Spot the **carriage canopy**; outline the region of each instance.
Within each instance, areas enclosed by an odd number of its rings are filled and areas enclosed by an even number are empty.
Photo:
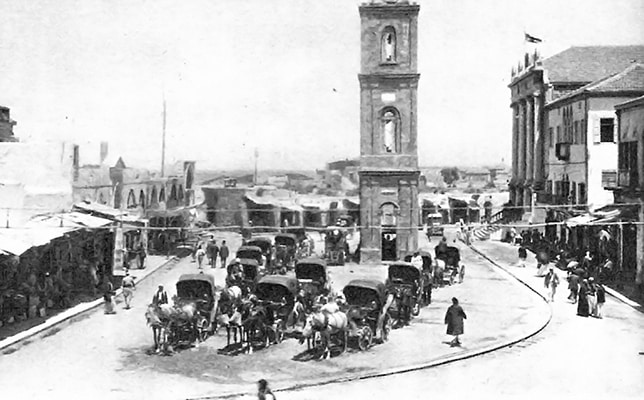
[[[393,283],[398,283],[409,284],[414,282],[420,279],[421,271],[412,264],[408,262],[395,262],[389,266],[388,272],[388,276],[389,280]]]
[[[259,264],[256,260],[252,259],[241,259],[240,264],[242,265],[243,273],[244,277],[249,280],[253,280],[257,277],[259,270]]]
[[[272,245],[272,240],[268,238],[264,237],[258,237],[247,241],[246,245],[249,247],[256,247],[260,248],[264,255],[269,254],[270,254]]]
[[[321,284],[325,284],[328,278],[327,271],[327,265],[325,261],[321,259],[312,257],[298,261],[295,267],[295,272],[297,280],[310,280]]]
[[[242,259],[250,259],[261,260],[263,254],[261,248],[257,246],[250,246],[241,246],[236,253],[236,257]]]
[[[215,279],[213,275],[205,274],[186,274],[181,275],[176,285],[178,298],[186,300],[191,299],[203,299],[205,294],[213,298],[215,294]]]
[[[261,278],[256,287],[255,294],[259,300],[278,302],[285,300],[289,303],[293,301],[299,288],[297,279],[295,277],[291,277],[279,275],[268,275]]]
[[[277,245],[281,245],[294,247],[297,243],[297,239],[296,235],[292,234],[277,234],[274,239],[276,247]]]
[[[359,279],[350,281],[344,288],[343,291],[345,297],[348,305],[363,307],[369,306],[374,301],[379,308],[385,303],[386,291],[386,287],[381,281],[375,280],[365,280]]]

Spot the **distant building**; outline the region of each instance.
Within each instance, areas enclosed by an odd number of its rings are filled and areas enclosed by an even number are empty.
[[[0,106],[0,142],[17,142],[18,140],[14,135],[13,128],[16,124],[16,121],[12,120],[10,116],[10,110],[8,107]]]
[[[547,104],[586,85],[622,71],[636,62],[644,62],[644,46],[589,46],[585,47],[573,47],[546,59],[542,59],[538,53],[525,55],[524,59],[512,73],[512,79],[509,87],[511,91],[512,123],[512,177],[509,184],[510,192],[510,201],[517,206],[523,206],[528,213],[532,213],[534,193],[545,192],[546,174],[546,138],[548,134],[544,109]]]
[[[359,173],[360,161],[357,159],[347,159],[338,161],[330,162],[326,165],[324,176],[324,182],[328,188],[338,190],[348,190],[357,189],[359,182]]]

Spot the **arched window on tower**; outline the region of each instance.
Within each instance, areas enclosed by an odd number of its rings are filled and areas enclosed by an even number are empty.
[[[145,197],[145,192],[142,190],[141,189],[139,196],[139,205],[143,208],[145,208],[145,202],[146,204]]]
[[[380,226],[396,226],[397,222],[397,217],[398,211],[397,213],[398,208],[396,204],[389,202],[380,205]]]
[[[128,209],[132,209],[137,207],[137,204],[136,197],[133,190],[130,190],[128,195],[127,202],[127,207]]]
[[[381,39],[381,48],[382,56],[381,54],[382,62],[388,63],[396,61],[396,35],[395,30],[392,26],[388,26],[384,28]]]
[[[383,151],[386,153],[396,153],[400,152],[400,113],[393,107],[384,108],[381,114],[381,120],[383,143]]]

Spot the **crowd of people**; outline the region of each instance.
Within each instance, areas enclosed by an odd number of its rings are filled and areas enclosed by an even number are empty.
[[[514,244],[518,245],[518,267],[525,267],[529,249],[534,252],[537,262],[537,276],[544,277],[544,286],[547,290],[547,301],[555,302],[555,295],[560,282],[556,269],[565,271],[569,293],[568,300],[572,303],[577,305],[577,316],[602,318],[602,307],[605,302],[605,289],[603,283],[614,276],[615,272],[607,238],[600,239],[601,245],[593,251],[587,249],[582,255],[576,255],[572,252],[554,247],[537,231],[524,231],[519,235],[513,227],[509,241]],[[597,259],[605,261],[596,263]]]

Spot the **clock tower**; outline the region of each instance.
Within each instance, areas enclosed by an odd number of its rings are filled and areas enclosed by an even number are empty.
[[[420,213],[418,199],[417,108],[416,104],[419,75],[417,71],[417,21],[420,6],[407,1],[383,0],[360,5],[361,28],[360,117],[361,150],[360,173],[361,261],[367,263],[402,259],[407,253],[417,250]]]

